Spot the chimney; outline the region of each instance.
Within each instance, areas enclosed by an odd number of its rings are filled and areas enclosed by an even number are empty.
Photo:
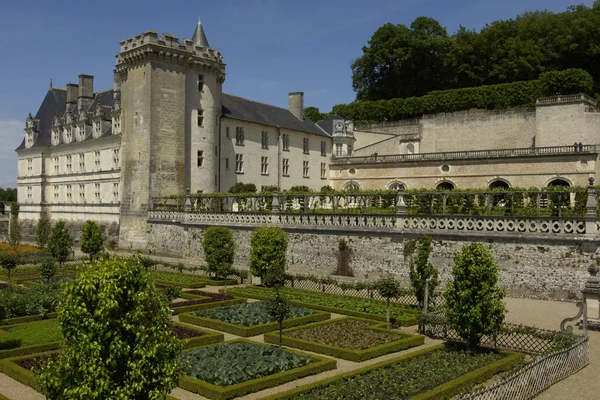
[[[86,110],[88,109],[93,100],[93,76],[81,74],[79,76],[79,80],[78,105],[77,103],[78,110],[82,108]]]
[[[300,120],[304,120],[304,105],[303,98],[304,92],[293,92],[289,94],[289,111]]]
[[[77,105],[78,90],[78,86],[79,85],[70,83],[68,84],[67,85],[67,112],[72,112],[76,109]]]

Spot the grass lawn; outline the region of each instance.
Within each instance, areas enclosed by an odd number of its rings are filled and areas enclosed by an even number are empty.
[[[9,349],[61,341],[63,339],[57,319],[50,319],[10,326],[2,327],[3,333],[0,333],[0,350],[4,350]]]

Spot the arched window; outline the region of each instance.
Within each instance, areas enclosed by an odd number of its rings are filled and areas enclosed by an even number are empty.
[[[570,187],[570,183],[563,179],[555,179],[550,182],[549,182],[547,186],[550,187]]]
[[[349,182],[344,186],[344,190],[349,191],[355,191],[360,190],[360,186],[355,182]]]
[[[451,182],[447,181],[442,181],[444,182],[440,182],[436,187],[437,190],[453,190],[455,189],[455,185]]]
[[[389,190],[393,190],[396,191],[401,190],[405,190],[405,185],[401,183],[397,182],[395,182],[390,185],[389,186]]]
[[[415,147],[413,143],[408,143],[406,147],[408,155],[409,154],[414,154],[415,152]]]
[[[500,180],[495,180],[489,184],[489,189],[493,190],[494,189],[509,189],[509,185],[506,181]]]

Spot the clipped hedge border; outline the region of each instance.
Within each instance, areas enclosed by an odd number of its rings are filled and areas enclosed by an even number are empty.
[[[384,316],[375,315],[336,307],[324,306],[292,300],[288,300],[291,304],[308,308],[318,310],[334,313],[379,321],[386,321],[386,317]],[[401,308],[402,311],[408,314],[405,318],[390,318],[391,322],[403,326],[412,326],[418,324],[418,318],[414,311],[408,310]],[[233,288],[228,291],[234,296],[251,299],[268,300],[272,298],[271,296],[250,294],[239,292]]]
[[[190,330],[203,333],[203,335],[201,336],[184,339],[179,340],[184,343],[184,350],[196,347],[219,343],[224,341],[224,337],[223,333],[215,332],[206,330],[193,326],[177,322],[172,322],[172,324]]]
[[[360,362],[387,354],[404,350],[424,344],[424,336],[410,334],[385,328],[385,324],[379,324],[371,320],[352,317],[347,317],[338,319],[324,321],[303,326],[286,329],[283,333],[282,341],[283,345],[347,360],[355,362]],[[367,321],[374,324],[369,329],[398,335],[399,339],[393,342],[388,343],[361,350],[356,350],[324,344],[312,341],[286,336],[287,332],[305,329],[322,325],[331,324],[346,319]],[[266,343],[279,344],[279,332],[264,333],[264,340]]]
[[[154,279],[154,284],[158,286],[162,286],[169,287],[167,286],[182,288],[203,288],[207,285],[206,284],[205,282],[187,283],[177,282],[168,281],[164,280]]]
[[[223,387],[219,386],[188,376],[182,376],[179,381],[179,387],[186,390],[196,393],[213,400],[225,400],[277,386],[310,375],[314,375],[337,367],[337,361],[332,359],[317,356],[300,352],[294,350],[286,349],[288,352],[310,357],[315,361],[305,366],[236,384]],[[227,343],[245,342],[257,345],[262,344],[242,339],[238,339]]]
[[[174,315],[194,311],[209,309],[219,307],[229,306],[239,304],[246,303],[246,298],[233,298],[235,299],[221,301],[217,302],[205,303],[198,304],[179,307],[175,307],[177,303],[172,304],[171,306]]]
[[[4,320],[0,322],[0,325],[13,325],[25,323],[38,321],[48,319],[53,319],[57,317],[57,312],[53,312],[43,315],[37,315],[17,317],[9,318]]]
[[[34,373],[18,365],[14,361],[56,353],[53,351],[48,351],[46,352],[41,352],[24,356],[13,357],[0,360],[0,371],[8,376],[25,385],[39,391],[39,387]]]
[[[496,374],[510,369],[521,363],[524,355],[520,353],[514,353],[505,351],[501,351],[506,357],[489,364],[420,394],[410,397],[411,400],[419,400],[449,398],[456,394],[460,393],[467,390],[474,384],[480,383],[485,381]],[[446,344],[439,344],[392,359],[384,361],[352,371],[326,379],[263,398],[263,400],[286,400],[292,398],[297,395],[307,393],[314,389],[325,386],[343,379],[365,373],[378,368],[384,368],[415,357],[423,355],[436,350],[444,348]]]
[[[206,327],[212,329],[229,333],[243,337],[250,337],[255,336],[272,331],[276,330],[280,327],[277,322],[273,322],[264,324],[247,327],[213,319],[196,316],[189,313],[179,314],[179,321],[186,323]],[[330,319],[330,313],[316,311],[315,313],[300,317],[284,320],[282,326],[287,328]]]
[[[62,342],[51,342],[49,343],[20,347],[4,350],[0,350],[0,359],[10,358],[13,357],[32,354],[32,353],[43,352],[51,350],[55,350],[59,348]]]

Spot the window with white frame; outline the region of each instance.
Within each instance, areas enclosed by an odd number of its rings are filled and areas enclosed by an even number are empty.
[[[243,173],[243,154],[236,154],[235,157],[236,163],[235,168],[235,172],[240,174]]]
[[[56,204],[59,200],[59,196],[60,194],[59,190],[59,186],[57,185],[53,185],[53,193],[54,201]]]
[[[282,161],[282,175],[287,177],[288,175],[289,177],[289,159],[285,158],[283,158]]]
[[[303,138],[303,150],[304,154],[309,154],[309,139],[307,138]]]
[[[33,161],[30,157],[27,161],[28,169],[28,175],[32,175],[33,171]]]
[[[309,161],[303,161],[303,176],[304,178],[308,178],[309,176]]]
[[[321,175],[320,173],[321,179],[326,179],[327,169],[327,164],[325,163],[321,163]]]
[[[282,147],[283,151],[289,151],[289,135],[287,134],[283,134],[282,137]]]
[[[54,174],[57,175],[59,174],[59,159],[58,157],[54,157],[52,158],[53,164]]]
[[[65,188],[66,199],[68,203],[72,203],[72,185],[68,184]]]
[[[80,153],[79,156],[79,171],[81,172],[85,172],[85,153]]]
[[[321,156],[326,156],[327,154],[326,149],[327,149],[326,145],[326,141],[321,141]]]
[[[261,175],[268,175],[268,157],[264,156],[262,156],[261,159]]]
[[[101,202],[101,184],[99,183],[95,183],[94,186],[94,196],[96,204]]]
[[[197,167],[199,168],[203,167],[204,163],[204,151],[200,150],[198,150],[197,153]]]
[[[197,124],[200,128],[201,127],[203,126],[204,116],[203,111],[202,109],[198,109],[197,112]]]
[[[79,203],[84,204],[86,203],[85,196],[85,186],[84,184],[80,184],[79,187]]]
[[[113,185],[113,200],[114,202],[118,202],[119,198],[119,182],[114,182]]]
[[[267,131],[262,131],[261,134],[261,140],[262,148],[264,149],[268,149],[269,146],[268,133]]]
[[[100,170],[100,164],[101,166],[100,157],[100,151],[95,151],[94,154],[95,170],[98,171]]]
[[[33,199],[32,186],[27,186],[27,202],[33,202]]]
[[[120,165],[120,148],[115,148],[117,149],[113,149],[113,169],[118,169]]]
[[[236,145],[244,145],[244,128],[242,127],[236,127]]]
[[[343,145],[341,143],[337,143],[335,146],[335,153],[336,157],[342,157],[343,153]]]
[[[72,157],[71,155],[67,155],[66,158],[66,167],[67,173],[72,173]]]

